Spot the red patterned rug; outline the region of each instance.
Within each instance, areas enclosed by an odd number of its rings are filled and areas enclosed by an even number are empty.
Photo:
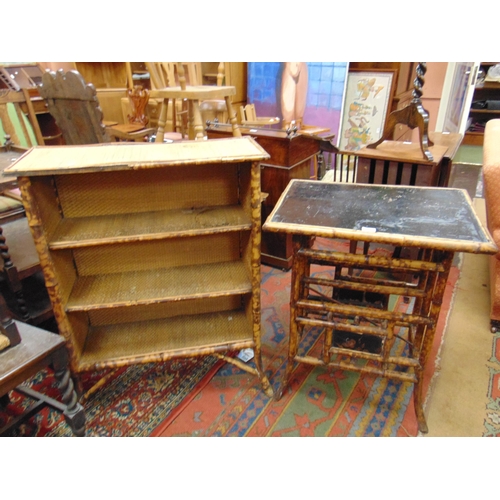
[[[191,358],[119,368],[102,387],[90,396],[84,404],[86,419],[86,436],[127,437],[146,437],[183,402],[187,404],[209,381],[224,363],[213,357],[196,358]],[[72,436],[71,430],[60,413],[53,409],[45,408],[13,432],[11,436],[46,436],[51,437]],[[61,396],[52,372],[43,369],[27,383],[36,390],[60,401]],[[0,411],[0,428],[34,402],[14,391],[10,393],[10,402],[5,411]],[[85,374],[82,378],[84,389],[88,391],[107,371]]]
[[[487,397],[486,414],[484,422],[484,426],[483,437],[500,437],[500,334],[498,332],[493,336],[492,351],[488,366],[489,374],[489,381]]]
[[[258,379],[230,364],[225,364],[211,357],[174,360],[158,364],[137,365],[117,370],[103,387],[89,397],[84,406],[87,420],[86,436],[368,436],[413,436],[418,433],[411,395],[412,385],[339,370],[332,371],[301,365],[296,368],[289,388],[278,402],[267,398],[261,390]],[[289,318],[290,273],[262,265],[262,323],[263,363],[274,390],[279,387],[286,359]],[[54,410],[46,408],[17,430],[13,436],[72,436],[71,431],[61,415]],[[425,393],[433,374],[436,356],[440,347],[459,270],[454,267],[451,271],[433,350],[425,375]],[[60,394],[53,376],[46,370],[31,378],[30,385],[35,389],[59,400]],[[11,402],[7,408],[10,415],[20,414],[30,402],[16,393],[11,393]],[[313,353],[320,348],[320,330],[312,329],[305,340],[305,349]],[[90,388],[105,372],[99,372],[83,377],[84,389]],[[408,305],[401,300],[392,306],[406,311]],[[9,416],[0,411],[0,428]]]
[[[257,379],[233,366],[225,365],[199,393],[187,403],[177,408],[177,412],[160,425],[151,435],[156,436],[391,436],[417,436],[418,430],[414,409],[411,384],[339,370],[332,370],[300,364],[295,368],[290,386],[279,401],[269,399],[262,393]],[[285,366],[289,317],[290,274],[263,265],[262,270],[262,306],[263,362],[274,390],[278,389]],[[451,304],[459,274],[458,268],[453,267],[450,274],[433,347],[424,377],[424,395],[426,394],[434,372],[436,357],[440,349]],[[304,351],[314,355],[321,347],[321,329],[313,328],[301,341]],[[391,306],[405,312],[410,306],[400,299]]]

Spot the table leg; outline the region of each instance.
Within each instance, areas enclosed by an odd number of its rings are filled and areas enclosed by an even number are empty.
[[[439,252],[444,269],[444,271],[437,274],[436,279],[429,279],[427,285],[429,291],[430,303],[429,317],[434,320],[432,326],[428,326],[425,331],[419,356],[419,366],[416,370],[417,381],[414,388],[414,403],[420,432],[427,433],[428,429],[423,409],[423,376],[428,357],[433,345],[434,338],[441,307],[454,254],[453,252]],[[432,294],[431,288],[434,290]]]
[[[300,327],[300,332],[297,322],[298,312],[297,303],[304,294],[304,277],[309,274],[309,268],[308,259],[299,255],[299,250],[304,247],[309,248],[312,244],[312,239],[307,237],[294,235],[292,240],[293,242],[293,256],[291,278],[290,320],[289,333],[289,345],[287,362],[284,375],[276,396],[277,401],[281,398],[286,387],[288,386],[290,377],[294,367],[295,359],[297,355],[299,342],[303,326]]]

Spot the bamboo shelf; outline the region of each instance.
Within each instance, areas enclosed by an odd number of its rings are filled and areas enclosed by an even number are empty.
[[[188,356],[223,355],[245,348],[254,348],[255,367],[234,360],[235,364],[258,376],[267,395],[273,394],[263,370],[260,349],[260,254],[261,222],[260,161],[268,158],[268,154],[251,138],[242,138],[172,144],[114,144],[91,146],[36,147],[9,168],[8,174],[17,176],[59,329],[67,340],[73,373]]]

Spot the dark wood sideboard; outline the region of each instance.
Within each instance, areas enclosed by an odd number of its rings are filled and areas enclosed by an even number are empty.
[[[309,179],[314,176],[313,160],[320,150],[320,141],[308,135],[299,134],[288,136],[285,130],[240,127],[241,135],[250,135],[270,155],[270,159],[261,162],[261,191],[267,194],[262,205],[262,222],[264,222],[272,211],[291,179]],[[261,263],[288,270],[292,267],[292,238],[290,234],[263,232],[261,248]],[[207,138],[212,139],[230,137],[232,133],[231,127],[224,124],[216,124],[207,126]]]

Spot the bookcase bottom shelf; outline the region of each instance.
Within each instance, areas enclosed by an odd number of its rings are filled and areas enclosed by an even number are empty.
[[[244,311],[240,310],[219,311],[219,312],[128,323],[90,327],[82,354],[78,362],[77,371],[81,372],[91,370],[115,367],[138,363],[157,362],[176,357],[183,357],[210,354],[214,352],[223,352],[251,347],[255,345],[252,327]]]

